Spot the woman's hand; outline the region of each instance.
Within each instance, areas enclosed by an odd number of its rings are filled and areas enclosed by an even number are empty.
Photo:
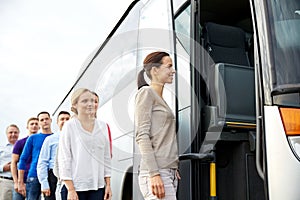
[[[180,175],[179,170],[176,170],[176,176],[178,180],[181,180],[181,176]]]
[[[78,196],[76,191],[72,180],[63,180],[64,183],[68,191],[67,200],[79,200]]]
[[[104,200],[111,200],[112,196],[112,193],[110,185],[106,185],[105,188]]]
[[[71,189],[73,190],[68,190],[67,200],[79,200],[77,193],[75,190],[76,189]]]
[[[159,198],[164,198],[165,196],[164,184],[160,176],[161,175],[155,175],[157,176],[150,177],[152,191],[153,192],[151,193]]]

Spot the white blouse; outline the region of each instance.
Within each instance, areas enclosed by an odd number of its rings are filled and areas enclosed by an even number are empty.
[[[88,132],[83,129],[79,120],[74,117],[65,123],[60,136],[58,156],[59,171],[60,179],[63,180],[72,180],[76,191],[80,191],[97,190],[105,186],[104,177],[111,177],[111,161],[108,135],[108,131],[106,123],[99,120],[94,121],[96,122],[92,133]]]

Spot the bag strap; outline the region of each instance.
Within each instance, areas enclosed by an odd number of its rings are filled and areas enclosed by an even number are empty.
[[[108,124],[106,124],[108,129],[108,134],[110,146],[110,153],[112,159],[112,141],[110,128]]]

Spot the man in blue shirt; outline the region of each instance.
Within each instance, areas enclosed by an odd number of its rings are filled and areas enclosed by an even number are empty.
[[[53,174],[53,170],[57,151],[57,147],[59,142],[59,133],[56,133],[46,138],[42,146],[37,166],[37,174],[39,181],[41,185],[41,190],[44,195],[44,199],[47,200],[56,200],[55,195],[57,180],[56,176]],[[61,132],[62,126],[63,128],[64,123],[70,119],[70,115],[69,113],[65,111],[61,111],[58,115],[57,119],[57,123],[59,127],[59,128]]]
[[[41,148],[44,141],[46,137],[52,134],[51,127],[51,123],[52,121],[48,112],[43,111],[38,114],[39,125],[41,129],[41,133],[35,134],[30,136],[27,140],[19,161],[18,167],[19,173],[18,179],[19,185],[19,191],[22,195],[26,196],[27,200],[39,200],[41,193],[41,186],[38,180],[37,175],[37,164]],[[26,182],[26,191],[25,186],[23,179],[27,161],[30,157],[30,155],[32,160],[30,166]]]

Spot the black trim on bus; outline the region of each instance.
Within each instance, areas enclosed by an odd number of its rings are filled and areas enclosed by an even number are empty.
[[[176,37],[175,22],[175,18],[176,18],[174,14],[174,9],[173,2],[174,1],[170,0],[171,13],[172,21],[172,27],[173,37],[174,59],[173,57],[175,65],[174,67],[177,72],[177,54],[176,41],[177,35]],[[175,76],[176,78],[175,85],[175,94],[178,94],[178,74],[176,72]],[[178,116],[179,115],[176,115],[176,133],[178,132],[179,126],[178,121],[179,123]],[[175,106],[175,110],[178,111],[179,107],[178,103],[178,99],[176,96]]]
[[[179,9],[178,9],[174,15],[174,19],[178,17],[182,12],[183,11],[190,5],[190,1],[187,1],[181,5]],[[173,8],[173,3],[172,5],[172,10]]]
[[[63,99],[59,105],[55,110],[52,115],[53,117],[57,111],[67,98],[75,87],[79,81],[83,76],[93,62],[94,60],[102,50],[109,41],[126,18],[127,17],[129,13],[132,9],[140,0],[134,0],[129,6],[126,10],[125,12],[117,23],[107,37],[103,43],[99,48],[96,53],[83,71],[79,76],[71,88]]]
[[[201,94],[202,90],[201,73],[200,75],[201,69],[200,70],[201,65],[199,57],[201,53],[199,46],[201,44],[199,27],[200,21],[200,14],[199,10],[200,6],[200,0],[191,0],[191,11],[190,20],[191,28],[190,32],[191,42],[190,46],[191,74],[191,83],[194,95],[192,95],[191,110],[191,134],[194,135],[194,138],[191,145],[191,154],[190,158],[194,157],[191,161],[191,189],[192,193],[191,195],[191,199],[205,199],[205,196],[209,194],[209,166],[208,162],[215,160],[215,155],[213,151],[197,155],[200,150],[205,137],[205,133],[201,125],[203,120],[201,110],[203,105],[201,100],[202,98]],[[195,158],[199,156],[199,158],[195,160]],[[197,124],[198,121],[201,124]]]

